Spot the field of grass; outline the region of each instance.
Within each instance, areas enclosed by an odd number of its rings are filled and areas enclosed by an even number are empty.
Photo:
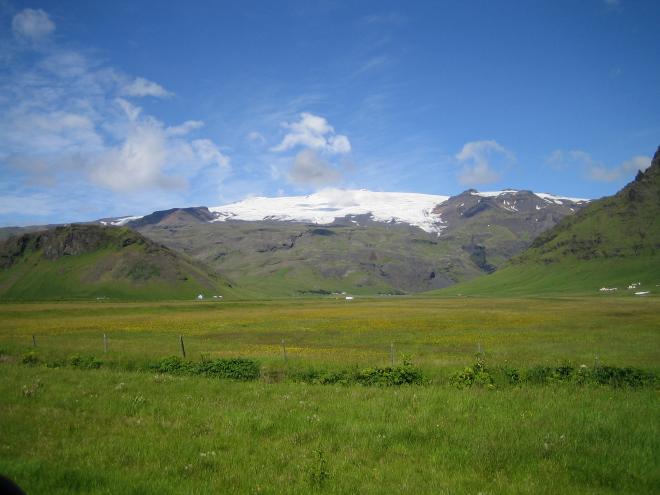
[[[95,302],[0,304],[0,348],[5,356],[0,361],[0,469],[33,493],[384,493],[656,493],[660,482],[659,394],[655,386],[632,389],[570,383],[457,389],[447,384],[446,376],[473,362],[477,348],[482,348],[487,364],[523,367],[582,363],[637,367],[657,371],[660,360],[660,298],[607,297],[515,299],[386,297],[358,300],[312,299],[271,301],[126,303]],[[286,380],[242,382],[140,371],[146,362],[178,353],[182,333],[189,359],[233,357],[257,358],[265,372],[309,367],[333,369],[389,365],[392,342],[397,363],[407,354],[430,381],[430,385],[383,388],[358,385],[313,385]],[[21,365],[20,356],[31,349],[45,362],[75,354],[96,356],[104,363],[98,371]],[[109,353],[103,353],[103,334],[108,335]]]
[[[505,296],[544,295],[598,295],[601,287],[618,288],[617,296],[632,296],[634,291],[626,290],[630,284],[640,282],[639,291],[649,291],[653,294],[660,294],[660,255],[629,258],[612,258],[585,260],[577,260],[565,259],[561,263],[547,264],[528,262],[521,264],[511,264],[489,275],[481,277],[444,289],[431,292],[427,294],[455,294],[497,297]]]

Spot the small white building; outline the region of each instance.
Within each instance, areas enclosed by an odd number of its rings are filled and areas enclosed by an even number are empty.
[[[198,294],[197,299],[199,300],[203,300],[204,298],[203,294]]]
[[[345,300],[350,301],[354,299],[354,297],[352,296],[347,296],[346,295]]]

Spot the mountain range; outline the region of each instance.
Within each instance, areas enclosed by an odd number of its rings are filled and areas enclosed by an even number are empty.
[[[255,295],[285,296],[339,292],[397,294],[441,288],[491,272],[527,247],[538,234],[587,204],[586,200],[513,190],[490,192],[466,191],[454,197],[423,194],[328,189],[311,195],[269,198],[258,197],[218,207],[176,208],[154,212],[149,215],[102,219],[89,224],[133,229],[158,244],[183,255]],[[47,229],[47,225],[42,227],[0,229],[6,236]]]
[[[276,198],[252,198],[225,206],[172,209],[144,216],[101,220],[105,225],[123,225],[136,229],[147,237],[200,261],[226,276],[236,284],[260,294],[283,295],[319,294],[337,292],[397,294],[444,287],[491,272],[512,256],[528,247],[536,235],[587,204],[586,200],[511,190],[485,193],[469,190],[454,197],[406,193],[385,193],[360,190],[327,190],[312,195]]]
[[[105,235],[110,238],[135,235],[148,252],[158,252],[168,263],[152,263],[158,270],[148,270],[156,287],[162,283],[173,289],[167,294],[228,293],[233,291],[256,296],[286,296],[341,293],[372,294],[401,294],[453,287],[466,293],[502,291],[521,292],[527,286],[543,293],[539,281],[550,272],[568,279],[590,263],[613,274],[622,268],[627,278],[645,271],[652,280],[657,274],[659,201],[658,171],[660,158],[657,152],[651,167],[613,197],[592,201],[521,190],[481,192],[471,189],[455,196],[329,189],[305,196],[267,198],[256,197],[223,206],[174,208],[145,215],[103,219],[83,225],[56,228],[62,236],[62,229],[95,229],[99,232],[122,232]],[[0,255],[4,269],[0,281],[0,293],[17,295],[29,263],[35,265],[33,272],[53,261],[45,249],[53,231],[42,227],[0,229],[0,236],[15,235],[1,246]],[[113,283],[136,289],[145,282],[124,261],[113,266],[112,271]],[[102,251],[117,258],[115,240],[84,252],[60,256],[66,260]],[[592,290],[597,280],[591,272],[582,285]],[[75,281],[89,282],[89,274],[73,271]],[[178,267],[174,279],[166,267],[169,262]],[[179,292],[182,280],[189,284]]]

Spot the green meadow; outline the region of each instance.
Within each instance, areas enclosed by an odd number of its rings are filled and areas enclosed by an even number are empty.
[[[536,366],[634,367],[658,374],[660,359],[660,298],[610,294],[593,297],[522,298],[470,298],[384,297],[347,300],[329,298],[256,301],[124,303],[110,301],[0,304],[0,469],[32,493],[580,493],[657,493],[660,483],[660,412],[657,386],[629,387],[564,382],[455,388],[447,378],[472,364],[479,349],[487,366],[526,369]],[[425,375],[424,384],[393,387],[305,384],[290,378],[307,369],[336,370],[397,366],[409,360]],[[187,360],[247,357],[260,362],[261,378],[250,382],[154,372],[148,364],[181,353],[179,336],[183,336]],[[93,356],[100,361],[100,369],[77,369],[69,365],[73,356]],[[37,362],[24,364],[24,356],[36,356]]]

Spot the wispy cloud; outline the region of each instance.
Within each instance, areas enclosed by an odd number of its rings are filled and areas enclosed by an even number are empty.
[[[17,175],[33,186],[89,187],[95,186],[121,193],[138,193],[147,189],[167,191],[184,188],[204,167],[216,167],[223,172],[215,177],[225,176],[230,167],[230,159],[213,140],[201,137],[192,140],[189,136],[203,127],[203,121],[191,120],[169,126],[153,116],[145,113],[134,101],[143,97],[166,98],[174,94],[160,84],[143,77],[126,74],[120,70],[98,63],[80,50],[62,47],[51,41],[46,50],[33,45],[29,63],[12,66],[0,76],[0,92],[6,95],[0,101],[0,169],[6,175]],[[49,36],[57,27],[45,11],[26,9],[13,16],[12,28],[17,43],[24,39],[36,40]]]
[[[162,86],[154,82],[141,77],[137,77],[132,81],[124,85],[121,89],[122,94],[126,95],[126,96],[141,97],[149,96],[161,98],[172,96],[172,93],[163,88]]]
[[[496,182],[501,178],[501,173],[498,168],[515,162],[515,155],[497,142],[493,140],[475,141],[466,143],[460,152],[455,155],[455,158],[462,166],[458,176],[459,182],[465,185],[482,185]]]
[[[644,171],[651,165],[651,157],[638,155],[622,162],[617,166],[608,166],[603,163],[592,158],[590,154],[581,150],[554,150],[546,159],[546,163],[556,170],[576,169],[581,170],[585,177],[592,181],[603,182],[614,182],[628,177],[632,178],[637,171]]]
[[[409,19],[404,15],[400,13],[392,11],[393,12],[388,12],[374,13],[366,16],[362,19],[366,24],[389,25],[403,24]]]
[[[288,176],[289,181],[296,185],[307,187],[321,188],[336,184],[341,181],[342,176],[340,171],[318,156],[314,150],[306,149],[297,154],[294,160],[294,164],[289,171]]]
[[[27,8],[15,15],[12,21],[12,29],[14,34],[20,38],[35,41],[45,38],[55,30],[55,25],[46,12],[40,9],[33,9]]]

